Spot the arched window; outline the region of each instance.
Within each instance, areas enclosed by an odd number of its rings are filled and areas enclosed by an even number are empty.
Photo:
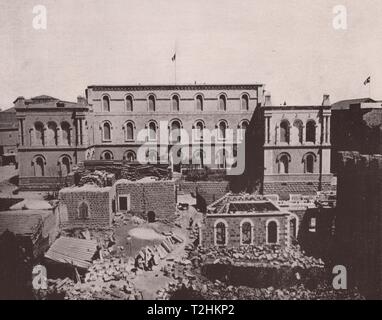
[[[55,122],[49,122],[47,128],[47,135],[46,133],[47,139],[47,145],[56,145],[58,144],[57,131],[57,126]]]
[[[156,164],[158,160],[157,157],[157,152],[154,150],[148,150],[146,153],[146,158],[148,163],[152,164]]]
[[[133,100],[132,96],[128,96],[130,95],[126,96],[126,101],[125,99],[126,107],[126,111],[128,112],[132,112],[133,110]]]
[[[179,111],[179,97],[176,95],[175,94],[172,98],[172,111],[177,112]]]
[[[199,111],[203,111],[203,99],[202,95],[197,95],[196,100],[196,110]]]
[[[289,122],[286,120],[285,120],[280,123],[280,142],[289,143],[290,141],[290,129]]]
[[[278,242],[278,226],[277,222],[272,220],[267,223],[267,243],[270,244],[277,244]]]
[[[104,151],[101,155],[101,160],[112,160],[114,159],[113,154],[111,151]]]
[[[222,94],[222,95],[219,96],[219,110],[222,111],[226,111],[226,96]]]
[[[221,221],[215,224],[215,245],[222,246],[228,245],[227,244],[227,226],[225,222]]]
[[[221,140],[225,140],[226,138],[226,133],[227,125],[225,121],[220,121],[218,125],[218,138]]]
[[[241,226],[241,245],[251,245],[253,241],[253,237],[252,232],[253,226],[250,221],[242,221]]]
[[[34,168],[34,176],[37,177],[41,177],[45,176],[45,159],[41,156],[37,156],[32,163]]]
[[[69,123],[65,122],[62,122],[61,125],[62,137],[62,141],[61,141],[63,145],[71,145],[71,132]]]
[[[295,120],[293,124],[295,135],[297,142],[301,144],[303,143],[303,124],[301,120]]]
[[[289,164],[290,160],[291,160],[289,155],[284,153],[279,155],[277,160],[278,162],[279,167],[278,168],[279,174],[288,174],[289,172]]]
[[[290,234],[293,238],[297,239],[298,235],[298,221],[296,216],[291,216],[290,219]]]
[[[110,112],[110,100],[109,96],[105,95],[102,98],[102,103],[103,111],[106,112]]]
[[[126,152],[123,158],[125,158],[123,159],[129,162],[133,162],[136,161],[136,156],[135,152],[129,150],[129,151]]]
[[[195,127],[195,140],[200,141],[204,140],[203,139],[203,137],[204,123],[202,121],[197,121]]]
[[[110,123],[106,122],[103,125],[103,140],[106,141],[110,141],[111,139],[111,127]]]
[[[155,112],[156,108],[156,104],[155,97],[154,95],[150,95],[148,99],[148,104],[149,104],[148,106],[149,112]]]
[[[307,173],[314,173],[314,164],[316,160],[316,156],[312,153],[309,153],[305,155],[303,159],[304,167],[304,172]]]
[[[157,139],[157,126],[155,122],[150,122],[148,126],[148,132],[149,130],[148,134],[149,140],[154,141]]]
[[[132,122],[128,122],[127,124],[126,122],[125,129],[125,139],[128,140],[134,140],[134,124]]]
[[[247,94],[243,94],[245,95],[242,95],[241,100],[241,110],[249,110],[249,98]]]
[[[216,153],[215,158],[215,162],[217,166],[219,169],[223,169],[226,168],[226,151],[223,147],[223,149],[219,149]]]
[[[311,120],[309,120],[306,125],[306,142],[310,142],[315,143],[316,141],[316,125],[315,121]]]
[[[62,156],[59,161],[59,167],[60,176],[65,177],[71,172],[71,161],[69,157],[67,156]]]
[[[246,131],[249,125],[249,122],[247,120],[243,120],[239,125],[239,136],[242,140],[245,137]]]
[[[193,163],[191,164],[198,166],[196,167],[203,168],[204,166],[204,164],[205,154],[203,150],[198,150],[194,152],[193,157]]]
[[[39,122],[35,124],[35,144],[39,146],[41,146],[45,145],[44,129],[44,125],[40,122]]]
[[[88,219],[90,217],[89,214],[89,210],[88,205],[84,202],[83,202],[79,205],[78,210],[78,218],[81,219]]]
[[[178,120],[174,120],[173,122],[172,120],[171,127],[170,138],[171,142],[180,142],[181,140],[181,125],[179,121]]]

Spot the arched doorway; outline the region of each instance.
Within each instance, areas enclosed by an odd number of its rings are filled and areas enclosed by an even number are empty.
[[[153,211],[149,211],[147,215],[147,219],[149,223],[154,223],[156,221],[155,218],[155,213]]]

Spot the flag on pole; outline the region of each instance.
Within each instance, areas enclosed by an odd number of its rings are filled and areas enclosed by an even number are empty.
[[[371,82],[371,76],[369,76],[364,82],[364,84],[365,86]]]
[[[176,59],[176,53],[174,53],[174,54],[171,60],[172,60],[173,63]]]

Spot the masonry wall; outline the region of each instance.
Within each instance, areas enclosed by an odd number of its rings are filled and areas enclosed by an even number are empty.
[[[272,220],[277,220],[279,227],[278,238],[280,246],[285,246],[289,244],[289,222],[288,215],[270,215],[266,216],[262,215],[252,216],[238,216],[240,215],[232,216],[210,216],[205,217],[205,224],[202,230],[202,242],[203,246],[214,246],[214,227],[217,220],[222,220],[226,221],[228,225],[227,240],[227,247],[236,247],[240,246],[240,223],[245,219],[251,220],[253,224],[253,245],[266,245],[266,229],[267,221]]]
[[[101,188],[90,186],[86,186],[82,187],[64,188],[59,193],[59,197],[60,203],[59,207],[60,217],[60,226],[66,228],[74,228],[78,227],[89,228],[106,228],[111,226],[113,217],[112,206],[113,193],[111,187]],[[79,205],[84,202],[88,205],[89,219],[79,219]]]
[[[176,204],[175,185],[174,181],[156,181],[154,182],[117,182],[115,186],[116,200],[117,211],[121,211],[119,207],[119,202],[118,200],[119,196],[128,196],[130,200],[130,212],[133,214],[140,215],[146,220],[150,211],[155,213],[155,220],[171,220],[175,218]]]
[[[335,263],[344,265],[347,269],[349,282],[358,286],[368,298],[377,299],[382,299],[382,155],[365,156],[355,152],[342,152],[340,156],[338,175],[337,210],[335,239],[336,247],[333,253]]]

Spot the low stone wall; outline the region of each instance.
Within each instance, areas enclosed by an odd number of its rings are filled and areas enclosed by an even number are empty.
[[[73,185],[74,185],[74,175],[70,175],[66,177],[19,177],[19,187],[20,191],[54,191],[58,190],[63,187],[67,187]]]

